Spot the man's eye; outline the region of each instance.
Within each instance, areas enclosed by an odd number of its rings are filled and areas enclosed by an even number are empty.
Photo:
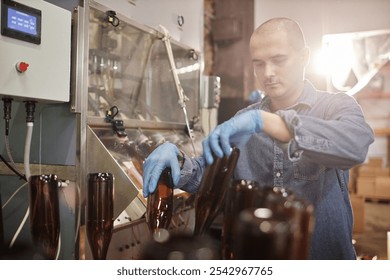
[[[272,61],[276,64],[283,64],[286,60],[286,58],[282,57],[284,58],[280,57],[282,58],[276,58]]]
[[[256,62],[253,64],[257,67],[264,67],[264,62]]]

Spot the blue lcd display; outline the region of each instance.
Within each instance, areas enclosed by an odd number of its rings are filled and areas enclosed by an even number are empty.
[[[41,10],[36,9],[32,7],[21,4],[12,0],[1,0],[1,35],[28,42],[36,44],[41,44],[41,34],[42,14]]]
[[[8,8],[8,15],[7,24],[8,28],[21,32],[33,35],[37,35],[37,18],[31,14],[27,14],[17,10],[10,8]]]

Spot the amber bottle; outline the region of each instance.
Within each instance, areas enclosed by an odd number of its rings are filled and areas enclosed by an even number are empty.
[[[146,220],[151,233],[156,234],[161,229],[168,229],[172,218],[173,210],[173,184],[170,169],[164,170],[159,179],[155,192],[148,196],[147,207]]]
[[[33,242],[39,254],[40,254],[46,259],[55,259],[57,253],[60,231],[60,218],[59,211],[58,188],[58,183],[57,176],[52,174],[47,175],[34,175],[29,177],[30,195],[30,229],[32,236]]]
[[[248,180],[234,180],[228,190],[223,215],[222,242],[222,259],[236,259],[232,246],[234,242],[233,230],[237,223],[237,217],[242,210],[263,205],[266,198],[267,193],[266,189],[261,187],[256,181]]]
[[[240,180],[233,183],[229,190],[224,210],[224,220],[222,236],[222,257],[226,259],[309,259],[309,254],[310,240],[313,228],[314,219],[313,216],[313,206],[305,200],[300,198],[292,191],[288,189],[278,187],[260,186],[254,182],[245,180]]]
[[[234,147],[230,156],[225,156],[222,158],[214,157],[214,162],[206,167],[200,186],[198,193],[196,194],[195,205],[195,220],[194,235],[202,235],[208,230],[214,220],[223,208],[227,192],[232,180],[232,176],[238,160],[240,152],[238,148]]]
[[[105,260],[107,255],[113,232],[113,207],[114,201],[113,176],[109,173],[90,173],[88,176],[87,219],[87,235],[93,258],[96,260]]]
[[[248,208],[240,212],[237,219],[237,224],[234,230],[235,241],[232,245],[235,253],[235,259],[268,260],[285,260],[290,259],[292,247],[291,244],[293,237],[293,235],[290,221],[288,216],[278,214],[267,208]]]
[[[156,190],[148,196],[147,201],[146,221],[148,225],[149,229],[152,234],[156,234],[161,229],[168,229],[170,224],[173,212],[173,185],[170,168],[166,168],[161,174],[157,184]],[[141,175],[143,174],[143,164],[148,155],[157,147],[144,135],[140,135],[134,143],[132,149],[133,158],[132,156],[133,164]]]
[[[304,260],[309,259],[311,238],[313,232],[314,226],[314,208],[312,204],[305,200],[300,198],[295,197],[295,198],[291,200],[287,200],[284,204],[284,210],[285,214],[290,218],[290,222],[292,227],[293,235],[291,256],[290,259],[300,260]]]

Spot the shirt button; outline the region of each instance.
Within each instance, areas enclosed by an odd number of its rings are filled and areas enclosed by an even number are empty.
[[[278,173],[277,171],[276,176],[278,179],[281,175],[281,173],[279,172]]]
[[[299,136],[295,136],[295,140],[298,141],[299,141]]]
[[[294,156],[297,157],[299,156],[299,153],[298,152],[294,152]]]

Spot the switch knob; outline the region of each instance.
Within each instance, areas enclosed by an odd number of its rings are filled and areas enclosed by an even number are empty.
[[[27,70],[29,66],[29,64],[25,62],[18,62],[15,66],[17,71],[20,73],[24,73],[26,70],[27,72]]]

